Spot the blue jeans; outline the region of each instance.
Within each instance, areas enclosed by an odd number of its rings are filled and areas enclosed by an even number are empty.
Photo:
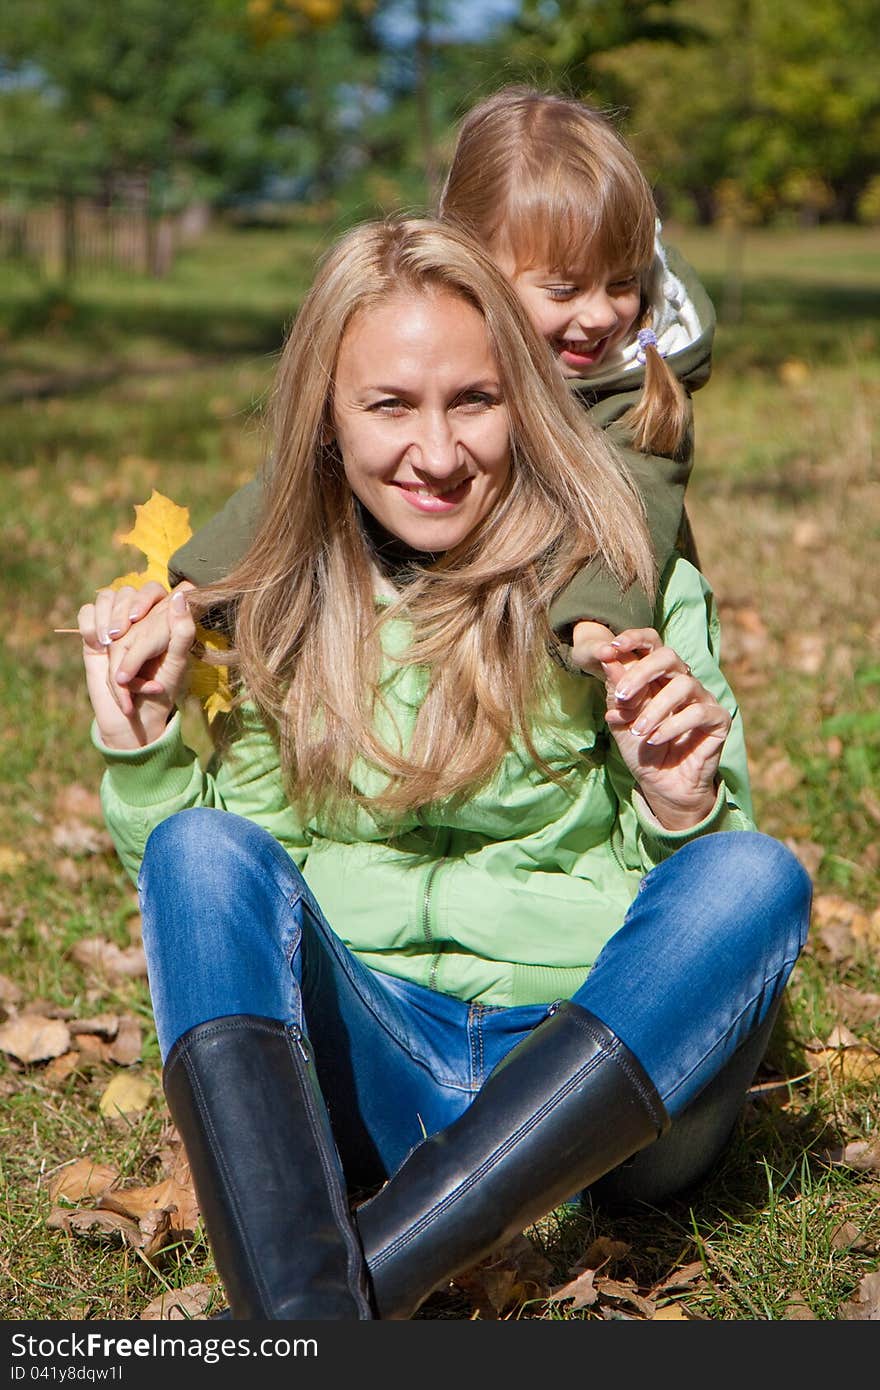
[[[394,1173],[417,1142],[457,1119],[498,1062],[548,1015],[549,1005],[498,1008],[465,1002],[365,967],[335,935],[298,869],[272,836],[252,823],[224,811],[196,808],[171,817],[154,830],[148,842],[139,884],[152,1001],[163,1060],[178,1037],[210,1018],[249,1013],[299,1025],[308,1034],[349,1188],[366,1189]],[[811,891],[809,879],[793,855],[781,843],[755,832],[733,832],[704,836],[685,845],[645,877],[622,925],[604,948],[574,1000],[611,1028],[642,1061],[674,1122],[666,1137],[619,1170],[624,1194],[654,1199],[699,1177],[724,1144],[762,1054],[787,980],[807,935]]]

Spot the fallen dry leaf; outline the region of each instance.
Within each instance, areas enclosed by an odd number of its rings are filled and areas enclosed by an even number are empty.
[[[601,1299],[613,1304],[624,1303],[637,1309],[647,1318],[653,1318],[656,1311],[656,1304],[652,1298],[647,1298],[639,1294],[635,1284],[632,1280],[618,1281],[607,1278],[601,1277],[596,1279],[596,1287]]]
[[[775,795],[792,792],[803,781],[804,772],[783,755],[757,766],[753,780],[760,789]]]
[[[0,974],[0,1004],[15,1004],[21,997],[21,988],[7,976]]]
[[[631,1247],[628,1243],[605,1236],[598,1236],[568,1270],[570,1274],[575,1275],[586,1269],[597,1271],[605,1265],[617,1262],[626,1257],[630,1253]]]
[[[141,1247],[141,1233],[137,1223],[112,1211],[91,1209],[71,1211],[63,1208],[54,1208],[46,1222],[49,1229],[58,1229],[68,1234],[106,1241],[122,1240],[135,1247]]]
[[[43,1080],[52,1085],[60,1085],[76,1071],[81,1061],[81,1055],[79,1051],[73,1050],[62,1054],[48,1062],[43,1073]]]
[[[111,1045],[97,1034],[83,1033],[75,1036],[73,1040],[74,1046],[78,1051],[80,1063],[106,1063],[109,1059],[109,1053]]]
[[[48,1186],[49,1197],[55,1202],[64,1196],[72,1201],[78,1201],[87,1196],[92,1197],[104,1194],[118,1179],[118,1171],[108,1166],[97,1163],[85,1156],[67,1165],[54,1176]]]
[[[54,797],[53,805],[56,816],[63,817],[90,818],[100,822],[104,821],[99,793],[92,788],[77,783],[73,783],[62,788]]]
[[[453,1284],[470,1298],[481,1317],[496,1319],[509,1310],[531,1300],[546,1297],[549,1289],[550,1264],[525,1235],[520,1234],[485,1261],[455,1276]]]
[[[218,1289],[205,1283],[195,1283],[180,1290],[164,1292],[148,1304],[139,1315],[140,1320],[181,1320],[198,1319],[211,1305],[213,1301],[218,1301]]]
[[[880,949],[880,908],[876,908],[870,915],[862,912],[854,921],[852,927],[853,934],[860,943],[872,950]]]
[[[550,1292],[546,1299],[547,1303],[570,1302],[573,1311],[585,1307],[594,1305],[598,1299],[598,1295],[595,1285],[596,1269],[586,1269],[572,1281]]]
[[[834,1164],[849,1167],[857,1171],[880,1171],[880,1137],[871,1141],[854,1141],[842,1146],[830,1149],[825,1156],[828,1161]]]
[[[786,646],[786,665],[801,673],[808,675],[817,675],[826,663],[826,642],[820,634],[799,633],[792,635]]]
[[[69,1050],[71,1039],[67,1025],[61,1020],[48,1018],[39,1014],[21,1014],[0,1026],[0,1050],[25,1063],[44,1061],[61,1055]]]
[[[111,981],[126,978],[145,977],[147,973],[146,961],[142,946],[134,945],[122,949],[102,936],[82,939],[72,947],[71,954],[74,960],[86,969],[93,969]]]
[[[657,1295],[679,1289],[686,1288],[706,1277],[702,1262],[696,1261],[678,1269],[664,1279],[652,1290],[652,1294]]]
[[[837,1318],[843,1320],[880,1320],[880,1271],[876,1271],[863,1277],[856,1290],[853,1300],[841,1304],[837,1312]]]
[[[63,853],[76,858],[88,855],[112,852],[113,843],[109,834],[106,830],[78,820],[69,820],[55,825],[51,832],[51,843]]]
[[[125,1015],[120,1020],[116,1036],[107,1053],[109,1060],[123,1066],[130,1066],[141,1058],[142,1044],[142,1030],[138,1021],[133,1015]]]
[[[784,842],[799,861],[811,878],[815,878],[825,853],[825,847],[820,843],[810,840],[790,837],[786,837]]]
[[[687,1314],[679,1304],[670,1304],[657,1309],[650,1320],[691,1320]]]
[[[109,1040],[116,1037],[120,1021],[118,1015],[104,1014],[87,1018],[71,1020],[69,1027],[72,1036],[82,1034],[94,1034]]]
[[[833,1232],[830,1239],[832,1247],[836,1249],[850,1249],[858,1253],[876,1253],[876,1245],[855,1222],[847,1220],[841,1223]]]
[[[124,1072],[114,1076],[106,1088],[99,1103],[99,1112],[109,1118],[138,1113],[146,1109],[153,1095],[153,1087],[150,1081],[143,1077]]]
[[[786,1303],[783,1313],[783,1320],[817,1320],[815,1314],[807,1303],[803,1295],[799,1292],[794,1292]]]
[[[806,1049],[806,1063],[812,1072],[827,1071],[833,1081],[839,1084],[872,1082],[880,1079],[880,1051],[862,1042],[844,1025],[837,1025],[829,1036],[824,1047]]]
[[[167,1245],[181,1239],[183,1233],[172,1229],[171,1213],[166,1210],[148,1212],[138,1223],[141,1239],[140,1247],[147,1258],[152,1260]]]
[[[880,993],[860,991],[844,984],[830,984],[829,995],[832,1002],[846,1021],[851,1024],[870,1022],[880,1018]]]
[[[0,845],[0,874],[13,876],[22,870],[28,862],[26,853],[7,845]]]
[[[192,1185],[184,1186],[173,1178],[168,1178],[150,1187],[128,1188],[106,1192],[102,1196],[99,1205],[118,1212],[139,1221],[147,1214],[163,1210],[171,1213],[171,1225],[177,1230],[194,1230],[199,1218],[199,1208]]]

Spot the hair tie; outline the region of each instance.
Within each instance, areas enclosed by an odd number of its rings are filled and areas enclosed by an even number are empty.
[[[637,361],[644,366],[646,359],[646,350],[649,346],[653,346],[658,352],[661,357],[666,356],[659,347],[657,336],[653,329],[649,328],[640,329],[637,335],[638,349],[636,355]]]

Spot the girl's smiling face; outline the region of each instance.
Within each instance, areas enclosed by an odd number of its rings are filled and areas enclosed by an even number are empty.
[[[401,291],[356,315],[343,336],[335,374],[332,420],[346,478],[355,495],[385,530],[415,549],[438,554],[463,542],[494,507],[506,488],[511,468],[509,422],[500,375],[482,316],[468,301],[449,291]]]
[[[510,258],[499,257],[499,264],[516,291],[534,326],[549,344],[564,376],[568,378],[585,378],[595,374],[613,351],[630,340],[640,312],[641,302],[641,276],[636,272],[621,270],[601,273],[597,278],[551,271],[539,266],[517,269]]]

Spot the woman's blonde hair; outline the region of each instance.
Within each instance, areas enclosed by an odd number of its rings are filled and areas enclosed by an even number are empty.
[[[433,221],[394,219],[357,226],[327,253],[287,338],[272,397],[274,463],[267,479],[263,518],[249,551],[228,579],[199,592],[197,608],[231,604],[236,661],[243,686],[278,734],[282,766],[291,796],[301,808],[343,811],[359,798],[352,785],[351,770],[359,758],[384,775],[384,791],[369,801],[371,809],[396,814],[473,790],[490,778],[517,732],[535,757],[529,726],[540,711],[550,665],[549,603],[588,559],[601,555],[624,588],[635,581],[653,593],[653,563],[639,497],[605,438],[573,401],[513,290],[487,254],[460,230]],[[333,383],[340,343],[355,317],[398,295],[456,295],[481,313],[496,360],[511,436],[511,469],[506,489],[488,516],[455,548],[415,568],[397,600],[384,612],[375,604],[376,563],[333,436]],[[396,661],[424,669],[425,690],[410,746],[377,732],[377,716],[387,726],[390,709],[383,697],[382,624],[395,615],[411,624],[412,642]]]
[[[580,101],[512,85],[497,92],[473,108],[461,123],[451,165],[440,197],[439,216],[465,228],[493,254],[511,260],[518,270],[535,266],[589,278],[601,271],[639,273],[642,281],[642,308],[637,327],[651,327],[650,283],[654,265],[657,210],[652,191],[628,144],[604,114]],[[641,397],[625,418],[636,449],[673,455],[685,439],[691,413],[685,391],[654,346],[645,349],[645,382]]]

